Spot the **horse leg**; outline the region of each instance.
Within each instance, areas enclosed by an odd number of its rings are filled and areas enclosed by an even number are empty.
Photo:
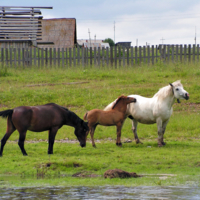
[[[27,154],[24,148],[24,143],[26,136],[26,132],[27,130],[23,131],[20,131],[19,134],[19,139],[18,144],[20,148],[23,155],[26,156],[27,156]]]
[[[163,134],[162,121],[159,117],[156,121],[157,123],[158,137],[158,146],[161,147],[163,146]]]
[[[121,134],[122,124],[124,123],[121,123],[117,124],[117,138],[116,145],[120,147],[122,147],[121,138]]]
[[[162,127],[163,137],[165,132],[166,128],[167,124],[168,124],[169,120],[168,120],[164,122],[163,123]],[[166,144],[164,141],[164,137],[163,138],[162,143],[163,145],[167,145]]]
[[[132,122],[132,129],[134,136],[136,144],[140,143],[143,144],[139,139],[137,133],[137,126],[138,122],[137,121],[133,119]]]
[[[48,139],[49,143],[48,150],[48,154],[53,154],[53,147],[55,139],[56,134],[58,130],[58,129],[59,128],[55,127],[49,130],[49,138]]]
[[[94,140],[94,134],[97,124],[95,124],[92,128],[91,126],[90,132],[92,143],[92,145],[95,149],[96,147]]]
[[[0,158],[3,154],[3,150],[7,140],[8,140],[10,136],[16,129],[13,125],[9,118],[7,120],[7,130],[4,136],[1,141]]]

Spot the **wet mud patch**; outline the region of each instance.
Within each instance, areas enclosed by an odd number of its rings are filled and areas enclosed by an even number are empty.
[[[104,174],[104,178],[111,178],[109,179],[114,178],[135,178],[142,177],[142,175],[138,175],[134,172],[130,172],[130,173],[126,171],[124,171],[120,169],[114,169],[112,170],[107,170]]]

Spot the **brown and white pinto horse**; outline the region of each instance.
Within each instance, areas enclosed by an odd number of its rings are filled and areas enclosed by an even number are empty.
[[[121,146],[122,146],[121,139],[121,130],[123,123],[125,119],[126,110],[127,108],[127,104],[129,104],[133,102],[136,102],[136,99],[131,97],[123,96],[123,95],[119,97],[118,98],[115,103],[112,107],[112,109],[108,111],[98,110],[100,109],[94,109],[85,113],[84,118],[84,120],[87,120],[88,122],[89,131],[91,136],[92,142],[93,147],[96,147],[94,140],[94,135],[95,129],[98,124],[100,125],[107,126],[111,126],[115,125],[117,128],[117,136],[116,145]]]

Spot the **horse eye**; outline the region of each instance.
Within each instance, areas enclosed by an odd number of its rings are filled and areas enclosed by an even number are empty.
[[[180,88],[176,88],[176,91],[180,90],[178,89]]]

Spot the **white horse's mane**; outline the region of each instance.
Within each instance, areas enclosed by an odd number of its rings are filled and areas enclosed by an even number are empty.
[[[159,99],[163,99],[168,96],[172,95],[173,93],[172,89],[170,85],[166,86],[162,88],[158,89],[160,90],[152,97],[158,97]],[[181,81],[179,80],[176,81],[171,84],[175,87],[179,87],[178,86],[182,87]]]

